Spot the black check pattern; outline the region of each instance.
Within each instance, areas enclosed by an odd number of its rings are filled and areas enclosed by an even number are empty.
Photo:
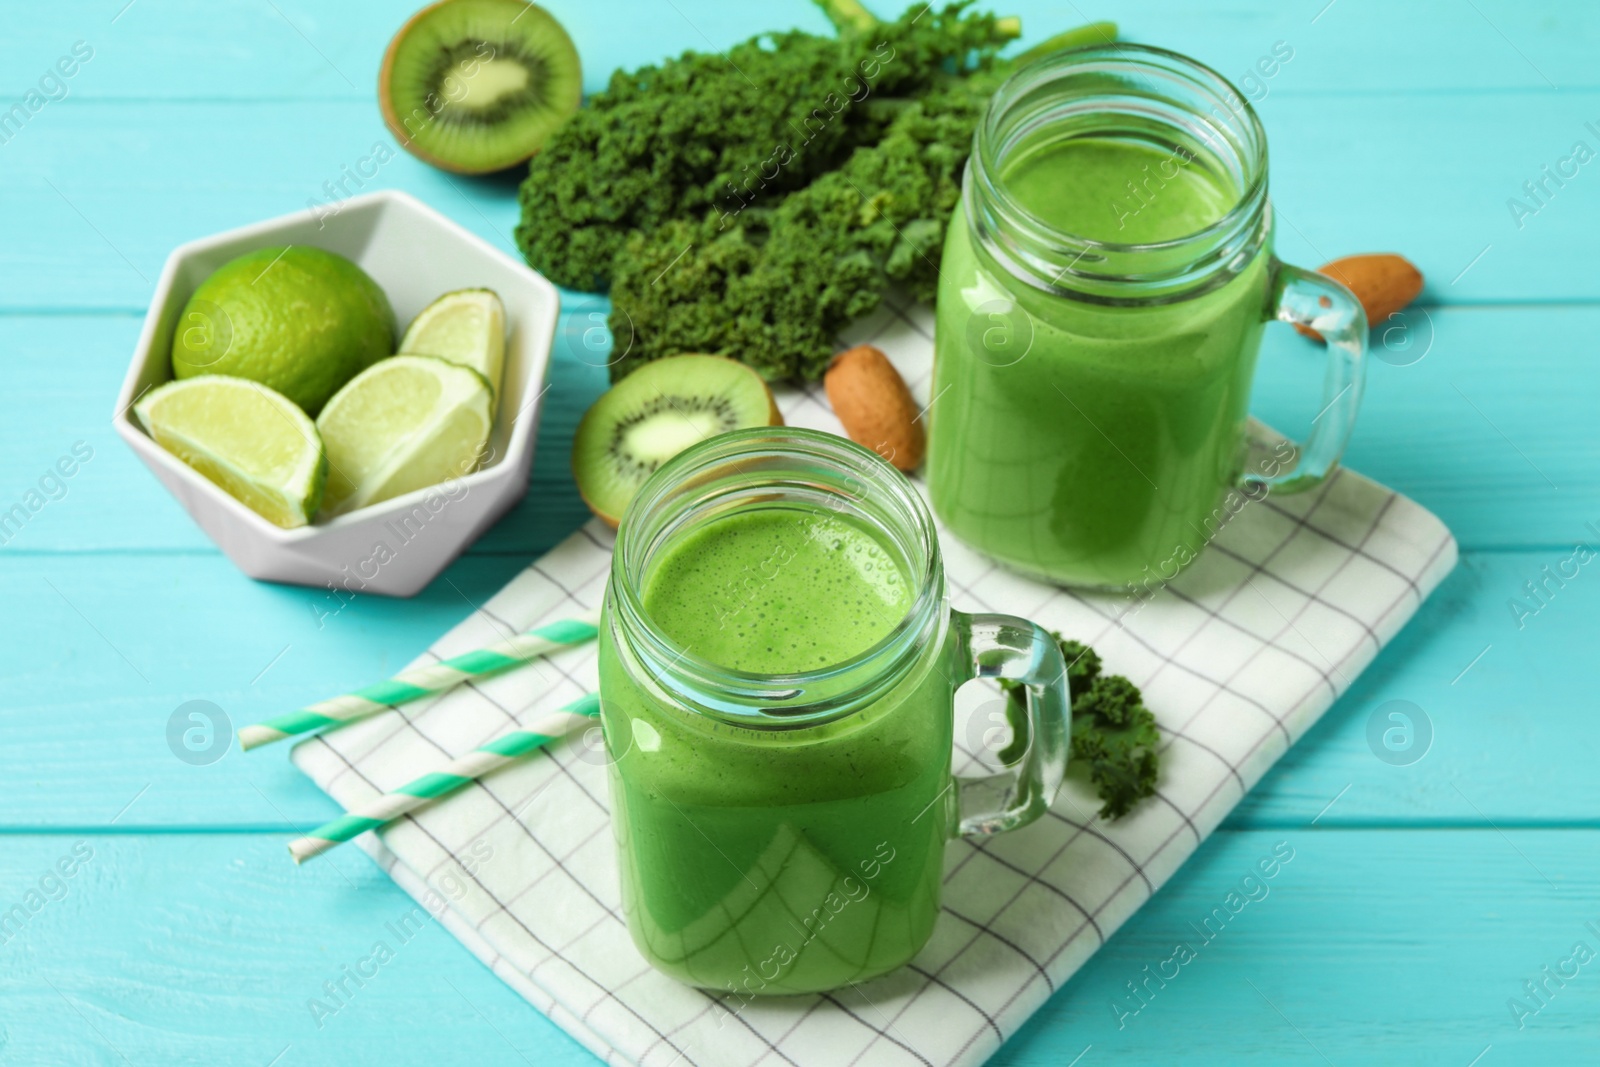
[[[1018,614],[1093,644],[1109,667],[1141,685],[1167,739],[1159,796],[1116,824],[1103,823],[1087,790],[1070,783],[1047,817],[1020,832],[948,846],[942,914],[929,944],[909,966],[875,981],[817,997],[748,1001],[687,988],[650,970],[633,947],[621,917],[602,749],[568,740],[359,841],[390,875],[520,994],[607,1062],[642,1065],[971,1067],[987,1058],[1177,869],[1261,776],[1351,683],[1455,564],[1456,544],[1438,519],[1402,496],[1343,471],[1315,492],[1248,503],[1199,560],[1140,609],[1124,597],[1075,593],[1017,577],[948,537],[943,542],[955,607]],[[369,800],[520,722],[531,721],[596,686],[595,649],[590,644],[298,744],[293,760],[347,809]],[[610,559],[612,533],[593,522],[527,569],[435,644],[422,660],[450,656],[601,603]],[[859,324],[842,343],[870,341],[886,351],[923,403],[930,401],[932,315],[927,308],[888,306]],[[972,685],[958,695],[957,771],[977,770],[988,755],[965,719],[991,695]],[[779,397],[789,424],[839,430],[816,385]]]

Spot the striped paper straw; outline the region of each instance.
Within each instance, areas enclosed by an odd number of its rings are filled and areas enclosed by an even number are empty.
[[[241,729],[238,734],[243,751],[296,735],[365,717],[389,707],[453,688],[463,682],[516,666],[548,653],[593,639],[598,633],[599,611],[592,611],[576,617],[535,627],[510,639],[435,663],[409,669],[386,680]]]
[[[378,828],[505,765],[556,740],[592,725],[599,710],[599,696],[590,693],[533,724],[533,729],[510,731],[447,764],[443,769],[418,778],[408,784],[314,830],[289,844],[288,849],[298,864],[364,832]]]

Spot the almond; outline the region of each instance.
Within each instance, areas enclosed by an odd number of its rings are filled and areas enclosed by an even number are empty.
[[[921,463],[925,450],[925,435],[918,408],[903,379],[882,351],[870,345],[859,345],[835,356],[825,375],[825,388],[834,412],[853,441],[875,451],[900,470],[911,471]]]
[[[1424,282],[1423,276],[1413,264],[1397,254],[1381,253],[1349,256],[1334,260],[1318,268],[1319,272],[1341,283],[1351,290],[1365,309],[1369,325],[1378,326],[1407,305],[1420,293]],[[1321,341],[1321,334],[1309,327],[1297,323],[1295,327],[1302,335]]]

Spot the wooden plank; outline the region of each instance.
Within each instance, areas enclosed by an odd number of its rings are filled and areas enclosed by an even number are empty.
[[[1334,4],[1201,6],[1179,0],[1149,0],[1076,8],[1038,0],[999,0],[985,7],[1023,18],[1024,46],[1091,18],[1115,17],[1126,39],[1172,47],[1199,57],[1238,82],[1277,39],[1291,43],[1296,53],[1283,75],[1267,82],[1268,93],[1472,89],[1534,89],[1593,87],[1598,83],[1586,46],[1600,31],[1600,16],[1590,4],[1519,5],[1506,0],[1476,0],[1477,14],[1450,0],[1421,0],[1401,5],[1372,0],[1342,0]],[[369,99],[387,41],[417,6],[414,0],[319,5],[306,1],[218,8],[201,0],[124,6],[72,0],[18,10],[0,50],[0,66],[15,73],[43,72],[79,38],[96,50],[91,62],[67,83],[73,99]],[[739,5],[703,0],[627,5],[626,32],[619,34],[616,8],[553,0],[545,5],[562,21],[580,50],[588,92],[602,88],[611,72],[690,49],[719,49],[759,33],[792,27],[827,33],[827,23],[810,4]],[[889,18],[911,5],[875,0],[868,7]],[[28,83],[13,77],[18,92]]]
[[[0,853],[0,898],[9,911],[66,857],[79,868],[72,877],[45,885],[56,897],[0,938],[0,987],[7,1009],[0,1023],[0,1050],[16,1063],[270,1063],[293,1064],[531,1062],[588,1067],[595,1058],[509,989],[363,855],[351,853],[296,869],[276,835],[169,835],[7,837]],[[369,974],[359,985],[348,974],[357,967]],[[374,956],[379,941],[389,953]]]
[[[1600,978],[1589,963],[1518,1030],[1506,1002],[1581,941],[1600,951],[1588,921],[1600,926],[1600,835],[1596,831],[1458,832],[1292,830],[1218,834],[1002,1049],[994,1064],[1062,1067],[1089,1045],[1083,1063],[1288,1064],[1398,1063],[1461,1066],[1492,1044],[1493,1063],[1591,1063],[1599,1053]],[[434,922],[402,941],[395,931],[414,905],[362,856],[345,853],[296,869],[274,835],[8,836],[0,853],[0,900],[8,909],[76,846],[93,855],[0,951],[4,1052],[15,1062],[218,1062],[336,1064],[357,1062],[586,1064],[587,1054],[477,963]],[[391,957],[318,1023],[307,1002],[333,1003],[323,987],[373,952],[382,941]],[[1153,982],[1137,1015],[1118,1016],[1135,1005],[1127,988],[1170,959],[1181,940],[1197,951],[1162,988]],[[1292,859],[1245,888],[1258,897],[1224,920],[1212,915],[1273,850]],[[1210,941],[1195,931],[1209,919]]]
[[[0,311],[85,308],[144,309],[166,255],[181,242],[265,218],[307,211],[363,189],[407,189],[508,251],[517,217],[516,173],[472,180],[435,171],[394,148],[372,105],[357,101],[171,102],[155,107],[85,99],[41,112],[4,149],[0,194],[11,207],[0,263],[11,282],[0,296]],[[1429,279],[1427,303],[1594,301],[1600,292],[1586,235],[1600,226],[1600,180],[1581,169],[1533,216],[1515,220],[1506,204],[1581,140],[1600,150],[1600,138],[1583,126],[1590,117],[1600,120],[1600,90],[1572,91],[1553,99],[1537,93],[1410,94],[1400,102],[1369,95],[1284,95],[1268,97],[1261,108],[1272,143],[1272,177],[1283,258],[1310,266],[1353,251],[1398,250],[1413,258]],[[346,177],[359,166],[368,177]]]
[[[186,764],[167,746],[166,725],[181,703],[198,698],[220,705],[235,727],[389,675],[513,575],[523,562],[511,556],[467,558],[412,602],[360,597],[332,617],[324,593],[253,583],[215,555],[93,555],[0,559],[0,601],[26,610],[28,625],[14,627],[0,655],[0,678],[8,710],[6,744],[0,747],[0,827],[123,826],[305,828],[337,813],[333,804],[288,764],[282,749],[241,754],[235,749],[206,767]],[[1273,770],[1233,817],[1236,826],[1302,826],[1323,813],[1317,825],[1416,825],[1557,824],[1596,825],[1591,789],[1530,787],[1530,782],[1585,782],[1600,763],[1588,669],[1600,580],[1591,563],[1519,630],[1506,602],[1562,553],[1473,553],[1320,725]],[[1383,763],[1367,740],[1368,721],[1393,699],[1420,707],[1434,728],[1431,751],[1411,766]]]
[[[1408,494],[1440,515],[1466,548],[1560,546],[1596,537],[1584,524],[1600,521],[1600,444],[1588,428],[1600,391],[1590,340],[1600,331],[1600,306],[1427,309],[1407,313],[1412,350],[1386,351],[1382,332],[1373,336],[1378,356],[1404,361],[1426,348],[1420,361],[1405,367],[1371,359],[1367,395],[1348,458],[1350,466]],[[7,352],[12,388],[30,398],[0,421],[0,465],[12,475],[0,489],[0,511],[10,507],[80,439],[95,455],[66,485],[66,497],[43,506],[0,553],[110,549],[210,551],[210,542],[115,436],[109,424],[115,393],[140,327],[136,316],[0,316],[0,351]],[[588,516],[570,476],[570,440],[580,414],[606,386],[606,375],[582,340],[605,303],[588,297],[570,304],[557,335],[556,356],[528,497],[478,543],[474,551],[535,553],[555,543]],[[1281,327],[1268,330],[1254,404],[1255,413],[1291,434],[1303,434],[1320,408],[1321,350]],[[1397,324],[1386,331],[1393,346],[1401,343]]]

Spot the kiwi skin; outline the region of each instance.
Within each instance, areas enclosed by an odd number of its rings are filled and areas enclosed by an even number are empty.
[[[577,470],[577,456],[574,452],[573,459],[574,477],[578,484],[580,496],[593,513],[605,524],[615,530],[620,524],[621,516],[610,515],[599,507],[583,493],[581,479]],[[769,404],[768,426],[779,427],[786,425],[770,386],[765,384]],[[715,356],[710,358],[728,359],[727,357]],[[730,359],[727,361],[737,363],[740,361]]]
[[[390,86],[394,63],[403,43],[415,25],[436,10],[451,4],[454,0],[438,0],[413,14],[391,39],[386,49],[378,77],[378,100],[382,117],[388,129],[406,151],[429,165],[453,173],[469,175],[493,173],[524,163],[539,151],[542,145],[534,147],[525,155],[488,169],[471,166],[440,158],[428,152],[415,142],[395,109]],[[575,101],[572,110],[576,112],[579,101]]]

